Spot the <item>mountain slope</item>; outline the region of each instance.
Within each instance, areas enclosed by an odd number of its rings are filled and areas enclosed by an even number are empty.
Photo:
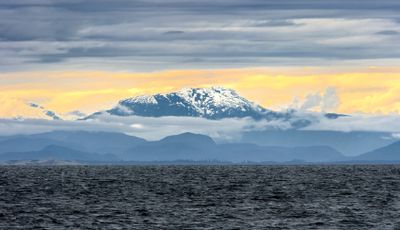
[[[327,146],[320,146],[298,147],[292,148],[269,146],[261,146],[253,144],[240,143],[228,144],[223,144],[217,145],[210,137],[203,135],[188,133],[167,137],[159,141],[148,142],[137,146],[131,149],[125,154],[120,156],[123,160],[134,161],[165,161],[188,160],[196,160],[200,161],[207,160],[214,160],[236,162],[252,161],[257,162],[267,161],[274,162],[283,162],[297,160],[309,162],[323,162],[344,160],[344,156],[339,152],[332,148]]]
[[[85,152],[104,154],[112,153],[117,155],[125,152],[130,148],[142,143],[146,142],[144,139],[127,135],[122,133],[102,132],[74,131],[54,131],[45,133],[19,136],[3,137],[3,140],[0,140],[0,153],[10,152],[14,152],[37,151],[49,145],[55,145],[74,149]]]
[[[274,130],[252,131],[243,133],[240,142],[253,143],[258,145],[269,146],[273,145],[280,146],[291,147],[320,145],[329,146],[348,156],[354,155],[353,156],[365,153],[388,145],[394,142],[394,140],[390,138],[392,133],[377,132],[355,131],[350,132],[330,131],[306,130]]]
[[[89,153],[84,152],[68,148],[55,145],[50,145],[38,151],[16,152],[12,152],[4,153],[0,154],[0,161],[20,160],[54,160],[77,161],[89,161],[93,162],[98,161],[114,161],[119,160],[113,155],[104,155]]]
[[[266,109],[242,97],[233,90],[220,87],[213,87],[211,88],[190,88],[170,93],[135,97],[119,101],[118,105],[111,109],[106,111],[95,113],[87,118],[92,118],[103,113],[120,116],[129,116],[131,115],[153,117],[170,116],[180,116],[201,117],[209,119],[235,118],[250,117],[255,119],[270,118],[270,119],[282,116],[281,114]]]
[[[354,159],[358,160],[367,161],[400,161],[400,141],[395,142],[389,145],[360,155],[354,158]]]
[[[51,140],[44,138],[34,138],[28,135],[29,136],[13,136],[7,139],[0,141],[0,153],[12,152],[16,152],[35,151],[42,149],[48,145],[52,145],[67,146],[68,144],[60,142],[60,141]]]
[[[267,161],[272,162],[284,162],[296,160],[311,162],[319,162],[338,161],[345,160],[343,156],[337,151],[327,146],[282,147],[278,146],[262,146],[254,144],[238,143],[220,144],[216,144],[212,138],[204,135],[189,133],[184,133],[177,135],[169,136],[157,141],[148,141],[138,138],[117,133],[70,131],[57,131],[47,133],[22,136],[14,136],[0,142],[0,154],[4,154],[0,159],[11,160],[46,160],[50,159],[61,160],[98,161],[109,159],[106,153],[111,153],[122,160],[129,161],[174,161],[179,160],[202,161],[217,160],[221,161],[240,162],[248,161],[259,162]],[[92,156],[87,154],[92,152]]]
[[[128,149],[139,144],[146,142],[146,140],[134,136],[130,136],[122,133],[106,132],[99,132],[77,131],[55,131],[51,132],[31,135],[31,138],[36,138],[43,139],[52,140],[59,143],[63,143],[68,144],[62,146],[71,147],[82,151],[89,152],[94,152],[102,154],[110,153],[118,155],[124,152]]]
[[[167,137],[158,141],[154,141],[145,143],[137,146],[128,150],[121,158],[125,160],[138,161],[162,161],[185,160],[212,160],[214,156],[216,145],[214,141],[210,137],[203,135],[188,133],[181,134]]]

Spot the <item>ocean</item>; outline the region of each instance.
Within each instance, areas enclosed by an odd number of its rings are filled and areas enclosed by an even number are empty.
[[[252,166],[216,166],[164,166],[0,166],[0,229],[7,229],[141,229],[400,229],[400,165],[368,165]]]

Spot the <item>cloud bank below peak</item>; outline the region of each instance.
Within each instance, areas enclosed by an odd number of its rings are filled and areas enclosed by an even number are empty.
[[[12,119],[0,119],[0,136],[6,135],[25,134],[39,133],[57,130],[77,130],[94,131],[121,132],[151,140],[157,140],[167,136],[187,132],[197,133],[211,136],[213,138],[220,141],[231,141],[239,139],[242,132],[254,130],[260,130],[272,128],[286,129],[290,127],[290,124],[277,121],[255,121],[250,118],[233,118],[218,120],[210,120],[202,118],[188,117],[140,117],[136,116],[124,117],[103,114],[96,117],[96,120],[74,121],[31,119],[20,120]]]
[[[18,119],[0,119],[0,136],[23,134],[42,133],[57,130],[74,130],[95,131],[120,132],[144,138],[148,140],[158,140],[164,137],[181,133],[189,132],[207,135],[219,142],[234,142],[240,140],[243,133],[279,130],[283,131],[294,129],[290,121],[275,120],[271,121],[263,120],[256,121],[250,118],[230,118],[218,120],[210,120],[202,118],[190,117],[143,117],[135,116],[123,117],[104,114],[97,116],[95,120],[75,121],[33,119],[16,120]],[[298,113],[298,117],[306,117],[313,121],[310,125],[298,130],[311,131],[358,132],[377,132],[388,133],[388,135],[382,136],[382,138],[399,139],[400,127],[400,116],[396,115],[388,115],[376,116],[361,114],[356,114],[336,119],[329,119],[317,113]]]

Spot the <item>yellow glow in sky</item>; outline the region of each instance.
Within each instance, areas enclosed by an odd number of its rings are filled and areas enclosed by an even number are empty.
[[[346,113],[360,112],[369,113],[400,113],[400,67],[373,67],[354,69],[342,69],[334,70],[326,68],[259,68],[235,69],[207,70],[179,70],[148,73],[89,72],[30,72],[4,73],[0,74],[0,117],[8,117],[36,113],[24,104],[30,102],[36,102],[48,109],[63,114],[73,110],[78,110],[88,113],[109,108],[115,104],[121,99],[144,94],[163,93],[180,89],[186,87],[198,87],[223,86],[235,89],[243,96],[268,108],[277,109],[284,105],[291,104],[296,97],[302,100],[309,94],[322,92],[327,88],[335,88],[340,99],[340,103],[335,112]]]

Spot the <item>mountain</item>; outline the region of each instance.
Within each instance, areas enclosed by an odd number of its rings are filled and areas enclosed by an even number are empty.
[[[345,160],[345,158],[342,153],[341,153],[335,149],[329,146],[304,146],[302,147],[298,147],[286,148],[286,150],[281,150],[282,152],[286,152],[290,157],[291,158],[295,160],[301,160],[307,162],[332,162]]]
[[[400,140],[396,142],[391,144],[384,147],[380,148],[374,150],[360,155],[354,158],[355,160],[364,161],[391,161],[395,161],[399,162],[400,160]]]
[[[139,138],[119,133],[75,131],[57,131],[38,134],[0,137],[0,159],[13,160],[50,160],[71,160],[92,161],[109,160],[118,158],[123,161],[177,161],[181,160],[192,161],[207,161],[242,162],[288,162],[292,161],[305,162],[349,162],[354,161],[393,162],[400,161],[400,142],[394,142],[386,138],[387,133],[351,132],[347,133],[297,130],[289,130],[287,131],[265,131],[245,135],[241,142],[233,143],[218,144],[208,136],[190,133],[184,133],[167,137],[156,141],[149,141]],[[341,150],[337,151],[336,147],[350,152],[356,148],[367,149],[367,153],[354,157],[344,157]],[[65,159],[61,156],[66,153]],[[77,158],[72,160],[71,155]],[[79,158],[80,153],[83,157]]]
[[[4,138],[4,140],[0,141],[0,153],[13,152],[14,152],[37,151],[49,145],[53,145],[68,146],[68,144],[53,140],[42,138],[35,138],[28,135],[25,136],[13,136],[8,138]]]
[[[274,145],[278,146],[293,147],[302,146],[304,147],[316,145],[320,145],[329,146],[348,156],[353,156],[358,155],[392,144],[394,141],[391,133],[381,132],[351,131],[352,132],[329,131],[307,130],[299,130],[291,129],[289,130],[274,130],[250,131],[242,133],[241,138],[238,142],[251,143],[264,146],[269,146]]]
[[[55,145],[50,145],[38,151],[16,152],[12,152],[4,153],[0,154],[0,161],[13,161],[36,160],[53,160],[76,161],[97,162],[112,161],[116,161],[119,159],[113,155],[109,154],[108,155],[104,155],[89,153],[84,152],[68,148]]]
[[[213,139],[208,136],[204,135],[191,133],[190,132],[186,132],[181,134],[176,135],[168,136],[157,142],[159,143],[175,145],[180,145],[189,143],[189,144],[198,146],[205,147],[215,146],[216,144]]]
[[[344,114],[307,112],[291,109],[279,112],[267,109],[241,96],[234,90],[222,87],[212,87],[210,88],[187,88],[174,92],[164,94],[144,95],[121,100],[113,108],[96,112],[88,116],[78,110],[76,110],[60,115],[36,103],[24,103],[21,107],[25,108],[23,117],[18,113],[12,116],[15,119],[22,120],[26,119],[69,120],[87,120],[99,118],[103,115],[126,116],[159,117],[167,116],[190,117],[198,117],[213,120],[217,120],[227,118],[252,118],[255,120],[278,120],[286,122],[291,128],[296,129],[306,127],[322,119],[338,119],[342,117],[349,116]]]
[[[84,163],[76,161],[62,160],[45,159],[43,160],[20,160],[0,161],[0,165],[10,165],[29,166],[37,166],[44,165],[42,166],[59,165],[63,165],[61,166],[70,165],[83,165]],[[99,162],[97,163],[101,163],[103,162]]]
[[[268,110],[242,97],[233,90],[221,87],[214,87],[210,88],[189,88],[178,91],[165,94],[145,95],[126,99],[119,101],[115,107],[109,110],[95,113],[85,119],[95,118],[94,117],[103,113],[119,116],[129,116],[133,115],[150,117],[173,116],[178,116],[201,117],[208,119],[237,118],[250,117],[257,119],[268,119],[281,118],[283,114]]]
[[[216,146],[216,143],[209,137],[204,135],[188,133],[178,134],[180,135],[169,136],[157,141],[147,142],[134,147],[128,150],[121,158],[125,160],[136,161],[162,161],[185,160],[213,160]]]
[[[330,147],[326,146],[315,146],[291,148],[270,146],[261,146],[253,144],[239,143],[217,145],[210,137],[203,135],[188,133],[171,136],[158,141],[154,141],[141,144],[129,150],[125,155],[121,155],[121,159],[129,161],[169,161],[188,160],[203,161],[212,160],[234,162],[243,162],[247,161],[260,162],[286,162],[296,160],[307,162],[317,162],[340,161],[345,158],[342,154]]]
[[[103,132],[73,131],[55,131],[51,132],[30,135],[30,138],[52,140],[60,145],[61,142],[63,146],[71,147],[87,152],[94,152],[102,154],[112,153],[117,155],[123,153],[128,149],[139,144],[146,142],[146,140],[138,137],[127,135],[122,133],[108,132]]]
[[[9,138],[3,137],[0,141],[0,153],[12,152],[36,151],[44,148],[49,145],[55,145],[74,149],[85,152],[89,152],[103,154],[111,153],[116,155],[124,153],[127,150],[138,144],[146,142],[144,139],[120,133],[104,132],[73,131],[54,131],[45,133],[28,135],[22,135],[7,137]]]

